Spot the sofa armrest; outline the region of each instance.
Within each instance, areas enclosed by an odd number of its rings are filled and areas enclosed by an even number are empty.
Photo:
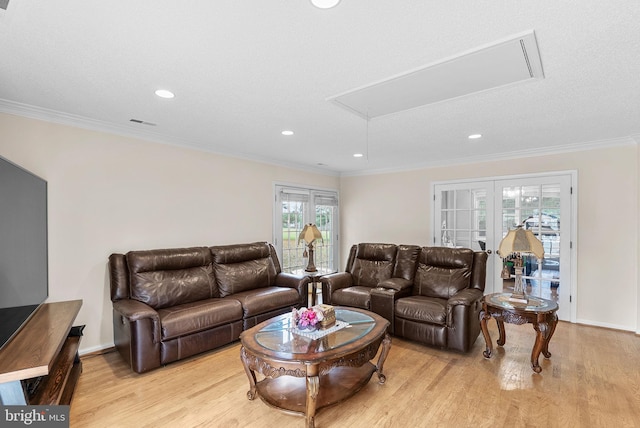
[[[113,301],[113,306],[114,310],[123,316],[130,322],[136,321],[147,318],[159,323],[159,317],[157,312],[152,308],[146,304],[136,300],[128,299]]]
[[[278,286],[292,288],[297,290],[299,294],[300,298],[300,303],[301,307],[307,307],[308,291],[308,285],[311,279],[307,276],[303,276],[297,275],[291,273],[281,272],[276,276],[275,283]]]
[[[322,284],[322,299],[323,303],[328,304],[332,304],[331,298],[334,291],[345,288],[353,286],[353,278],[351,274],[347,272],[339,272],[330,274],[321,277],[320,280]]]
[[[370,293],[370,307],[371,311],[385,318],[391,323],[387,333],[394,334],[395,304],[397,299],[411,295],[411,286],[398,290],[391,288],[383,288],[381,287],[373,288]]]
[[[463,352],[467,352],[471,347],[477,338],[480,332],[479,314],[482,307],[481,300],[484,292],[474,288],[470,288],[462,290],[454,296],[449,299],[447,307],[447,325],[448,329],[447,340],[447,348],[457,350]]]
[[[390,278],[380,282],[377,287],[379,288],[392,289],[398,291],[400,291],[411,288],[413,286],[413,282],[403,278]]]
[[[469,306],[473,304],[477,301],[482,298],[483,292],[477,289],[470,288],[462,290],[453,296],[448,300],[448,306],[452,306],[461,305]]]
[[[142,373],[161,366],[160,350],[161,340],[161,328],[158,314],[154,309],[143,303],[135,300],[125,299],[113,302],[113,314],[114,346],[135,372]]]

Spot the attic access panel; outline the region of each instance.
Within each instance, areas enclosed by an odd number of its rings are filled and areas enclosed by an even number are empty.
[[[464,96],[528,80],[544,78],[539,52],[534,31],[526,33],[447,59],[365,86],[328,98],[328,100],[366,119],[383,116],[418,107]]]

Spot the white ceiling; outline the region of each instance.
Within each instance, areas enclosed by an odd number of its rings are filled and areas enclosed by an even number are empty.
[[[305,0],[193,0],[186,2],[160,0],[92,1],[10,0],[7,10],[0,10],[0,111],[148,138],[154,141],[334,174],[359,174],[576,149],[582,147],[640,142],[640,2],[633,0],[606,2],[599,0],[488,1],[344,0],[334,9],[320,10]],[[535,32],[545,77],[388,115],[368,121],[332,103],[328,98],[531,30]],[[176,92],[173,100],[159,99],[153,92],[160,87]],[[468,134],[483,133],[482,140],[469,141]],[[280,135],[285,128],[296,132],[292,137]],[[130,118],[157,125],[131,124]],[[351,156],[358,151],[369,155],[359,159]]]

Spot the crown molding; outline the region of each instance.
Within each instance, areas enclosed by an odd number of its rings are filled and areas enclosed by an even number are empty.
[[[227,152],[211,150],[199,147],[193,143],[175,138],[170,139],[159,133],[127,126],[113,124],[98,120],[16,102],[0,98],[0,112],[89,130],[108,133],[183,148],[194,150],[281,167],[328,176],[346,177],[355,176],[365,176],[412,171],[424,169],[495,161],[500,160],[509,160],[598,149],[629,145],[640,145],[640,133],[625,137],[569,144],[537,149],[531,149],[498,154],[489,154],[443,161],[426,162],[395,168],[386,168],[340,172],[331,170],[268,159],[254,157]]]
[[[218,155],[276,166],[329,176],[339,176],[339,172],[311,166],[303,166],[294,163],[282,162],[276,160],[253,157],[230,152],[216,151],[201,147],[191,142],[172,137],[168,139],[165,135],[149,130],[142,130],[136,127],[140,125],[117,125],[107,122],[30,105],[4,99],[0,99],[0,113],[4,113],[54,123],[70,126],[87,130],[107,133],[181,148],[200,151]]]
[[[457,165],[471,164],[504,160],[510,160],[535,157],[607,148],[640,144],[640,134],[632,136],[586,142],[568,144],[543,148],[523,150],[497,154],[488,154],[484,155],[439,161],[420,163],[400,168],[388,168],[372,170],[344,172],[340,174],[341,177],[374,175],[412,171],[424,169],[450,166]]]

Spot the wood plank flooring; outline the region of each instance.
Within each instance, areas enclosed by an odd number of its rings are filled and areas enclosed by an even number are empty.
[[[470,353],[463,354],[435,349],[394,337],[391,350],[384,367],[387,380],[384,385],[378,384],[375,374],[364,389],[347,401],[320,411],[316,416],[316,427],[640,427],[640,337],[632,333],[560,322],[550,344],[551,359],[540,356],[542,374],[534,374],[529,362],[535,332],[530,324],[520,326],[506,324],[507,340],[504,347],[494,347],[494,355],[488,360],[483,358],[484,340],[481,334]],[[246,396],[249,384],[239,357],[239,342],[220,349],[140,375],[131,372],[116,352],[82,357],[84,369],[75,392],[70,413],[71,427],[270,427],[304,427],[304,418],[271,408],[259,399],[250,402]],[[495,321],[490,320],[490,330],[494,344],[498,336]]]

